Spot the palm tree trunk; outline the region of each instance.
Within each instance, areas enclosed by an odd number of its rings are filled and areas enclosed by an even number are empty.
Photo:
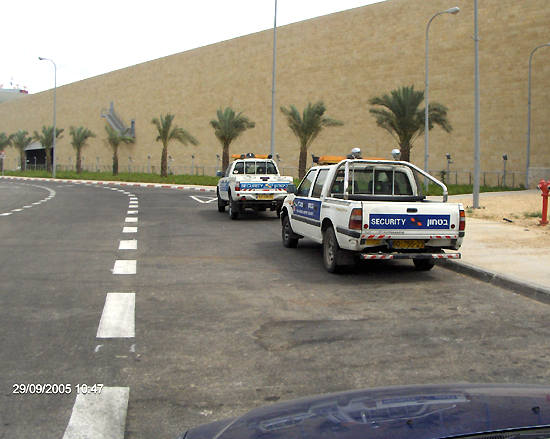
[[[298,175],[299,180],[301,180],[305,176],[307,163],[307,150],[303,145],[300,149]]]
[[[82,172],[82,164],[81,151],[79,150],[77,151],[76,162],[76,170],[77,174],[81,174]]]
[[[167,168],[168,150],[166,145],[163,147],[161,159],[161,177],[167,177]]]
[[[401,157],[400,160],[403,161],[410,162],[410,152],[411,148],[410,144],[400,144]]]
[[[119,170],[119,166],[118,153],[117,149],[114,149],[113,152],[113,175],[118,175]]]
[[[52,148],[47,148],[45,149],[46,157],[46,164],[47,172],[51,172],[52,170],[51,150],[51,149]]]
[[[22,172],[26,170],[26,158],[25,151],[23,148],[20,152],[20,158],[21,170]]]
[[[229,148],[230,144],[224,144],[223,146],[222,159],[222,171],[225,175],[226,170],[229,165]]]

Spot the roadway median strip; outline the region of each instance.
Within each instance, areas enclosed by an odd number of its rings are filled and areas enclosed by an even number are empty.
[[[95,389],[92,393],[93,386],[80,386],[67,428],[62,439],[79,439],[86,438],[109,439],[123,439],[124,435],[130,388],[126,387],[103,387],[99,390],[100,385],[96,385]]]

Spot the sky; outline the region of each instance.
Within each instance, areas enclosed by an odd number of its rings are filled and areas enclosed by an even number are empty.
[[[0,83],[4,89],[20,88],[34,94],[54,87],[54,65],[49,61],[39,61],[38,56],[52,60],[57,65],[57,87],[187,50],[274,28],[275,0],[166,0],[154,5],[133,0],[96,0],[90,1],[60,0],[20,0],[3,7],[2,22],[0,26],[1,55],[0,68]],[[382,0],[277,0],[277,26],[280,26],[378,2]]]

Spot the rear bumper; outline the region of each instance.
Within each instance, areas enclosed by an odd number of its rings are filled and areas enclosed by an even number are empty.
[[[461,259],[461,253],[360,253],[359,255],[360,259],[367,260],[377,260],[384,259],[382,260],[397,259]]]

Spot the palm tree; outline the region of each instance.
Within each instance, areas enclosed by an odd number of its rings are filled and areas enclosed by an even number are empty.
[[[190,144],[194,145],[198,145],[198,141],[186,130],[176,125],[172,129],[172,123],[175,115],[167,114],[163,117],[161,114],[160,121],[157,117],[152,120],[152,124],[156,125],[159,134],[156,139],[157,143],[160,140],[163,146],[161,160],[161,177],[167,177],[168,144],[174,139],[184,145]]]
[[[425,108],[418,108],[424,99],[424,91],[415,91],[414,86],[408,87],[402,87],[392,91],[390,95],[386,94],[380,97],[371,98],[369,102],[371,106],[380,106],[385,108],[372,108],[368,111],[376,117],[376,125],[386,130],[398,141],[401,152],[401,160],[410,161],[410,152],[416,139],[425,132]],[[428,126],[430,131],[436,123],[448,134],[452,129],[447,117],[448,109],[442,104],[430,101],[428,109]]]
[[[342,126],[344,122],[324,116],[326,109],[325,105],[321,100],[312,105],[310,102],[303,112],[302,117],[294,105],[290,105],[290,110],[282,106],[280,109],[287,119],[288,125],[300,143],[300,149],[298,173],[300,181],[305,176],[307,160],[307,150],[325,126],[326,127],[335,127]]]
[[[21,171],[26,171],[26,147],[32,142],[32,138],[27,136],[28,132],[24,130],[18,130],[13,136],[12,145],[18,149],[20,154]]]
[[[255,123],[244,116],[242,116],[242,112],[237,115],[232,108],[228,107],[223,110],[221,108],[217,110],[217,118],[210,121],[211,126],[214,128],[215,134],[222,146],[222,169],[224,173],[229,163],[229,150],[231,143],[235,140],[245,131],[255,127]]]
[[[13,135],[7,135],[3,132],[1,133],[0,134],[0,150],[3,152],[6,147],[11,146],[12,142]],[[3,172],[4,163],[4,159],[0,159],[0,172]]]
[[[47,169],[49,173],[52,169],[51,150],[54,142],[53,135],[53,126],[42,126],[42,135],[39,135],[36,130],[33,135],[33,139],[41,143],[45,150],[46,155]],[[56,128],[56,139],[60,139],[64,136],[59,135],[65,130]]]
[[[84,146],[87,146],[86,141],[87,143],[88,138],[93,138],[97,136],[90,131],[90,130],[81,126],[76,128],[72,126],[70,128],[70,134],[72,138],[71,144],[76,152],[76,170],[77,174],[82,173],[82,157],[81,153]]]
[[[113,175],[118,175],[119,162],[118,161],[118,148],[120,143],[131,144],[135,143],[135,138],[131,137],[127,135],[129,129],[127,129],[123,132],[113,129],[110,125],[106,125],[105,129],[108,134],[108,138],[107,140],[113,152]]]

